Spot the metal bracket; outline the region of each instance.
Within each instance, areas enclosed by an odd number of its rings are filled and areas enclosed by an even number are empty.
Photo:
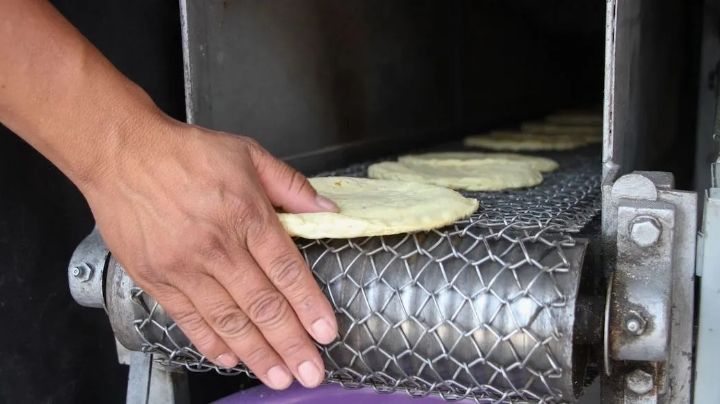
[[[669,203],[657,201],[640,201],[621,199],[619,202],[617,224],[617,256],[611,305],[610,328],[610,356],[616,360],[625,360],[662,362],[666,360],[669,348],[672,258],[675,222],[675,207]]]
[[[68,270],[69,285],[73,298],[80,304],[88,307],[105,308],[111,318],[111,325],[116,324],[118,317],[131,324],[136,314],[132,311],[135,306],[127,304],[134,285],[112,257],[96,229],[79,244],[72,256]],[[133,330],[120,330],[114,327],[119,362],[130,366],[126,404],[172,403],[181,404],[189,402],[187,375],[184,369],[164,366],[156,362],[153,355],[140,351],[142,342]],[[104,287],[106,274],[108,282],[116,284],[106,297]]]
[[[109,252],[96,228],[78,245],[71,258],[68,268],[68,281],[71,294],[76,302],[84,307],[105,308],[104,289],[104,275]]]
[[[638,403],[658,402],[663,403],[689,403],[691,398],[692,351],[696,226],[696,193],[675,190],[672,175],[668,173],[638,171],[619,178],[611,184],[604,185],[603,228],[603,241],[605,254],[610,257],[606,264],[613,273],[612,293],[609,297],[608,356],[615,361],[613,379],[609,381],[609,402]],[[648,374],[652,382],[651,388],[647,389]]]

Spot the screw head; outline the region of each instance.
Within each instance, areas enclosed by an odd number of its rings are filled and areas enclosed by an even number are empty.
[[[661,224],[656,219],[650,216],[639,216],[633,220],[630,226],[630,237],[635,244],[642,248],[653,246],[659,239],[662,231]]]
[[[636,333],[640,328],[640,322],[635,319],[631,319],[627,321],[626,325],[626,329],[632,333]]]
[[[654,386],[653,376],[651,374],[644,371],[640,369],[637,369],[626,375],[626,387],[635,394],[642,395],[646,394],[652,390]]]
[[[645,329],[647,323],[645,319],[638,313],[634,311],[629,311],[625,317],[624,326],[626,331],[631,334],[637,336],[642,335]]]

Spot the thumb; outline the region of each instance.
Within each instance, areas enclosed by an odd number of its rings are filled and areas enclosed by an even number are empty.
[[[336,212],[340,209],[330,200],[318,194],[304,175],[268,153],[261,146],[251,148],[251,157],[259,178],[260,182],[272,204],[290,213]]]

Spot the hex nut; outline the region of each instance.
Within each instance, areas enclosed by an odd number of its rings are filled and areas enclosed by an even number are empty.
[[[94,271],[93,267],[89,263],[84,263],[84,264],[77,266],[72,269],[72,273],[73,277],[77,279],[81,282],[87,282],[92,278]]]
[[[650,216],[639,216],[632,221],[630,225],[630,231],[629,231],[631,240],[638,246],[643,248],[652,246],[659,240],[662,229],[660,223],[654,218]]]
[[[632,335],[638,336],[643,334],[646,328],[647,322],[640,314],[633,310],[630,310],[626,315],[624,321],[624,327],[626,331]]]
[[[649,393],[653,389],[654,385],[654,381],[652,375],[640,369],[637,369],[626,375],[626,385],[627,389],[634,393],[639,395],[643,395]]]

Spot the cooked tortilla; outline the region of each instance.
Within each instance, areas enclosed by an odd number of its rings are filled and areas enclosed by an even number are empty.
[[[320,195],[324,196],[336,203],[340,210],[338,213],[322,212],[318,213],[278,214],[279,220],[290,235],[309,239],[332,238],[349,238],[386,235],[428,230],[451,224],[472,214],[478,207],[478,201],[464,196],[450,189],[434,185],[408,182],[346,177],[317,177],[309,180]]]
[[[521,125],[521,131],[527,133],[549,135],[563,135],[574,136],[582,139],[589,143],[598,143],[602,142],[602,127],[595,125],[574,125],[560,124],[545,122],[526,122]]]
[[[504,164],[508,162],[515,163],[525,163],[531,168],[541,172],[548,172],[556,170],[559,167],[557,162],[549,158],[510,153],[458,152],[430,152],[432,153],[417,154],[401,156],[398,160],[400,163],[421,164],[426,164],[432,166],[463,166],[484,165],[490,162],[495,162],[498,164]]]
[[[581,137],[557,134],[551,135],[544,134],[526,133],[514,131],[496,131],[489,134],[477,135],[473,135],[469,136],[464,139],[464,145],[472,147],[480,147],[492,150],[503,151],[531,151],[554,150],[569,150],[584,146],[591,143]]]
[[[477,164],[470,166],[450,166],[446,165],[436,166],[421,164],[390,162],[384,162],[371,165],[368,170],[368,174],[372,178],[417,182],[473,191],[496,191],[533,186],[541,183],[543,178],[541,173],[525,164],[514,162],[506,162],[502,164],[492,161],[488,161],[483,164]]]

